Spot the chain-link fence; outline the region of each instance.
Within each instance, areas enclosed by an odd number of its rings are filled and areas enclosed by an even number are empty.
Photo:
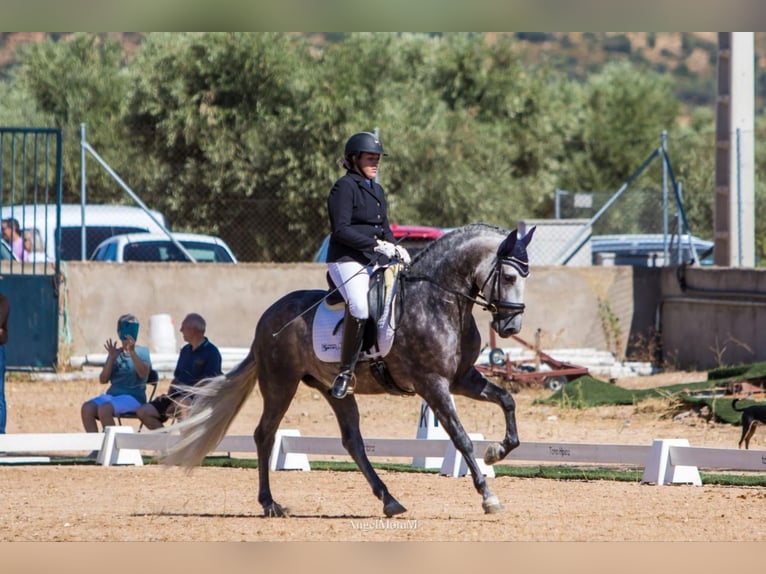
[[[157,230],[155,225],[147,226],[145,208],[152,210],[155,217],[171,231],[196,233],[217,236],[227,243],[240,262],[294,262],[311,260],[330,228],[326,212],[326,197],[336,171],[333,166],[299,190],[299,185],[286,186],[280,176],[254,183],[247,178],[217,179],[209,174],[203,182],[191,150],[166,150],[172,160],[158,161],[156,165],[146,155],[117,159],[118,166],[111,166],[83,138],[79,145],[89,154],[83,170],[70,153],[65,203],[74,203],[84,196],[88,205],[125,205],[137,207],[135,216],[123,209],[119,221],[96,221],[85,214],[87,231],[71,229],[62,234],[60,252],[64,259],[89,258],[100,240],[117,233]],[[652,264],[675,261],[671,254],[684,225],[672,182],[662,170],[661,155],[656,151],[620,190],[591,192],[558,189],[552,190],[555,218],[542,220],[523,220],[520,225],[538,225],[537,236],[529,251],[534,265],[565,264],[573,265],[608,264],[610,259],[599,256],[596,241],[605,236],[643,236],[648,240],[661,242]],[[15,197],[15,203],[33,204],[34,196],[20,194]],[[655,258],[658,250],[664,256],[661,260]],[[51,217],[55,217],[55,210],[47,210]]]
[[[691,262],[712,263],[713,242],[694,237],[689,231],[682,200],[682,186],[675,181],[669,161],[663,151],[658,148],[630,177],[617,191],[590,192],[555,189],[554,194],[555,220],[523,222],[523,227],[528,228],[535,224],[538,228],[537,237],[530,250],[530,259],[533,264],[606,265],[623,264],[649,266],[661,266]],[[656,157],[664,158],[667,162],[650,165]]]
[[[660,266],[699,259],[712,246],[712,242],[699,239],[683,232],[684,226],[681,213],[674,195],[666,196],[661,188],[631,188],[616,197],[616,192],[575,192],[555,189],[556,220],[524,220],[523,225],[527,230],[533,226],[537,227],[535,240],[530,246],[530,257],[533,264],[540,265],[566,264],[571,265],[592,265],[628,264],[651,266]]]
[[[165,168],[157,168],[157,180],[147,179],[148,170],[131,172],[123,178],[96,150],[83,140],[80,145],[99,165],[83,170],[87,183],[79,195],[86,195],[88,205],[108,205],[123,204],[151,210],[163,226],[171,232],[182,232],[214,236],[225,242],[240,262],[294,262],[311,260],[329,229],[324,197],[318,197],[317,193],[281,198],[273,189],[285,189],[278,184],[260,186],[253,184],[246,189],[212,190],[198,181],[184,182],[182,177],[167,176]],[[142,212],[138,215],[133,223],[126,211],[120,225],[136,227],[131,231],[157,231],[147,228]],[[187,169],[195,161],[178,151],[173,158]],[[151,191],[160,181],[170,182],[168,189],[162,193]],[[88,255],[94,252],[95,245],[89,238],[87,248]],[[86,223],[90,239],[92,223]]]

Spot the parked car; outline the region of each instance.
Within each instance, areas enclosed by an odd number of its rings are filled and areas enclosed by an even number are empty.
[[[132,261],[153,262],[184,262],[190,260],[165,233],[131,233],[113,236],[101,242],[91,255],[90,260],[94,261],[115,262],[119,263]],[[197,262],[204,263],[237,263],[237,259],[227,244],[218,237],[209,235],[190,233],[173,233],[172,235]]]
[[[86,204],[85,209],[85,259],[106,238],[119,234],[138,232],[162,232],[167,227],[164,215],[154,210],[144,211],[141,207],[118,205],[102,205]],[[57,248],[57,204],[18,204],[2,207],[2,218],[13,218],[18,221],[21,229],[35,229],[41,236],[49,260],[55,261]],[[78,260],[82,258],[82,239],[83,207],[78,204],[62,204],[60,212],[61,242],[61,260]]]
[[[431,242],[445,234],[445,230],[437,227],[404,225],[392,224],[391,229],[395,238],[399,244],[407,249],[412,258],[420,251],[429,245]],[[327,252],[329,245],[330,235],[328,234],[323,240],[313,259],[316,262],[326,262]]]
[[[594,265],[627,265],[651,267],[658,267],[665,266],[664,255],[664,240],[662,234],[620,234],[616,235],[592,235],[591,240],[592,261]],[[714,245],[713,241],[705,240],[692,235],[672,236],[667,236],[669,260],[666,265],[676,265],[682,262],[690,262],[694,257],[690,248],[690,239],[701,265],[713,265],[712,253]]]

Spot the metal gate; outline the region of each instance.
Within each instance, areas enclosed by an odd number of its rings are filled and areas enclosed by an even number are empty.
[[[62,133],[61,129],[37,128],[12,128],[0,127],[0,203],[3,221],[3,240],[0,244],[0,292],[8,298],[11,308],[8,325],[7,370],[55,370],[59,363],[59,321],[62,277],[59,250],[55,251],[55,258],[46,254],[44,243],[48,229],[26,228],[19,223],[31,220],[29,213],[36,214],[39,206],[49,204],[62,205]],[[45,226],[59,227],[59,208],[45,221]]]

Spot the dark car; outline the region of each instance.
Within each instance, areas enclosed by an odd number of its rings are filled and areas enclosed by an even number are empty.
[[[592,261],[594,265],[628,265],[650,267],[659,267],[667,265],[673,265],[691,261],[696,259],[689,245],[693,245],[699,264],[704,266],[713,264],[712,250],[715,242],[688,235],[665,237],[661,234],[627,234],[625,235],[593,235],[591,239]],[[664,258],[665,244],[666,239],[668,251],[669,261],[665,262]]]

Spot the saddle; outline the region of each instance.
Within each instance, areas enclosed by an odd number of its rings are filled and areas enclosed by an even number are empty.
[[[361,368],[361,363],[367,363],[375,379],[388,393],[398,395],[410,395],[415,394],[399,387],[393,379],[383,359],[392,346],[396,325],[401,314],[401,297],[396,297],[400,287],[399,264],[376,269],[370,276],[368,296],[369,317],[366,323],[362,347],[357,369]],[[339,358],[340,344],[345,306],[345,302],[328,273],[326,277],[330,293],[318,308],[314,318],[313,335],[314,350],[319,359],[328,362],[337,362]]]

